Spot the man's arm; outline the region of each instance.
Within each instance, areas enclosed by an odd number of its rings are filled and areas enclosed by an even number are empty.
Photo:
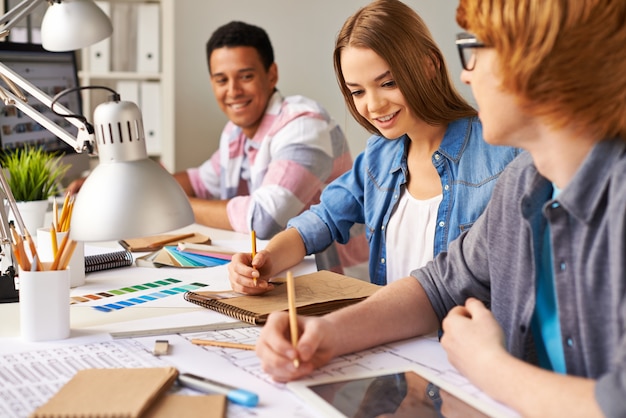
[[[227,230],[233,230],[232,226],[227,213],[227,205],[230,200],[210,200],[193,197],[190,197],[189,200],[193,210],[196,223],[210,227]]]
[[[195,193],[191,184],[191,182],[187,171],[180,171],[173,175],[175,179],[183,189],[186,195],[190,197],[195,197]]]
[[[181,186],[188,197],[194,213],[195,222],[206,226],[216,228],[228,230],[233,230],[233,228],[227,214],[227,208],[228,200],[211,200],[196,197],[195,193],[193,188],[187,171],[182,171],[174,174],[174,177]]]

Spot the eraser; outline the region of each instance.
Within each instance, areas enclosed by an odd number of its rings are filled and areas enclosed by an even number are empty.
[[[158,356],[159,355],[164,355],[168,354],[169,345],[169,341],[167,340],[155,340],[155,345],[153,350],[153,354]]]

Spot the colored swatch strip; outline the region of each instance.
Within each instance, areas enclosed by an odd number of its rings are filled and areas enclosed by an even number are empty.
[[[115,311],[140,304],[193,290],[207,286],[207,284],[197,282],[170,287],[166,289],[158,289],[167,286],[175,285],[182,282],[181,280],[169,278],[138,285],[128,286],[121,288],[97,293],[71,297],[71,303],[76,303],[91,302],[112,297],[127,295],[129,298],[111,303],[92,307],[100,312],[110,312]],[[140,294],[135,295],[135,292],[142,292],[154,290],[153,292]]]

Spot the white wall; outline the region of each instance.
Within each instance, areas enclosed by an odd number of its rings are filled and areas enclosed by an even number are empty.
[[[232,20],[240,20],[263,27],[268,33],[272,41],[279,70],[279,88],[283,95],[303,94],[321,102],[335,119],[341,124],[349,139],[351,150],[354,155],[363,150],[368,133],[354,122],[345,106],[334,76],[332,58],[335,37],[346,18],[369,1],[363,0],[230,0],[226,1],[204,0],[175,0],[175,48],[176,128],[177,134],[195,137],[194,146],[176,146],[175,169],[179,170],[202,163],[217,147],[219,135],[226,120],[215,102],[210,86],[205,54],[205,45],[211,33],[219,26]],[[470,90],[459,82],[460,64],[454,44],[455,34],[460,31],[454,19],[457,0],[404,0],[424,18],[446,58],[452,76],[464,96],[470,99]]]

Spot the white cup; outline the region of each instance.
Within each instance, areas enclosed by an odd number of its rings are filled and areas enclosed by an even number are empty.
[[[72,288],[83,285],[85,282],[85,267],[84,244],[83,242],[77,242],[76,246],[73,253],[68,266],[70,269],[70,287]],[[54,260],[53,249],[52,251],[51,228],[47,227],[48,228],[37,228],[37,253],[41,262],[50,262]],[[60,248],[61,244],[68,232],[56,232],[57,246]]]
[[[19,296],[21,337],[26,341],[41,341],[65,339],[70,335],[70,292],[69,288],[70,276],[70,269],[63,270],[27,271],[19,271]]]

